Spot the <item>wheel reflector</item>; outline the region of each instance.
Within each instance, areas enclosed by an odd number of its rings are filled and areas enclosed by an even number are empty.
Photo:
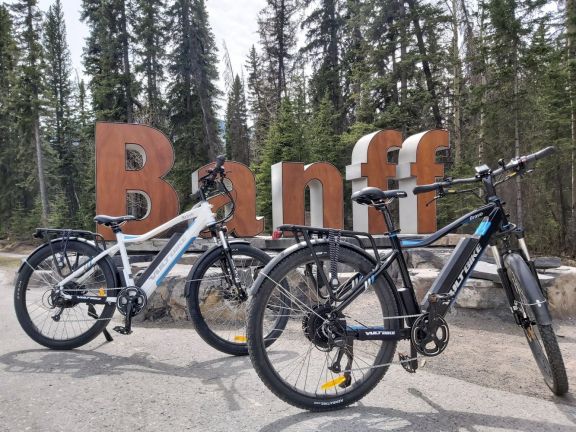
[[[234,337],[234,341],[237,342],[247,342],[247,337],[242,335],[238,335]]]
[[[326,390],[330,388],[334,387],[346,381],[346,377],[342,375],[343,376],[338,376],[338,377],[323,384],[321,387],[322,390]]]
[[[99,295],[101,297],[105,297],[106,295],[105,289],[101,287],[102,288],[99,288],[98,296]]]

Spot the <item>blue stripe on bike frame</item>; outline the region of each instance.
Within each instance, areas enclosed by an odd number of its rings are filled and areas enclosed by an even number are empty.
[[[163,280],[176,263],[178,262],[184,253],[188,250],[189,246],[193,243],[196,238],[197,237],[192,237],[186,244],[183,248],[173,260],[166,269],[161,275],[158,279],[155,286],[159,286],[162,282]]]
[[[401,243],[402,246],[417,246],[423,243],[421,241],[413,240],[402,240]]]
[[[483,236],[487,232],[491,225],[491,222],[489,221],[482,221],[478,226],[474,234],[479,236]]]

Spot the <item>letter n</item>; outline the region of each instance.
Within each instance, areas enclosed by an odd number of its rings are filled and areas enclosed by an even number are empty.
[[[179,203],[176,191],[163,178],[172,168],[174,161],[174,153],[172,145],[166,136],[156,129],[143,125],[97,122],[96,127],[96,139],[95,143],[96,159],[96,213],[117,216],[127,214],[127,200],[130,194],[138,194],[145,197],[148,207],[143,219],[127,223],[122,231],[132,234],[142,234],[175,217],[179,212]],[[141,163],[136,167],[127,167],[127,155],[130,150],[139,152]],[[99,226],[98,231],[107,239],[114,239],[113,233],[107,228]]]
[[[305,225],[305,190],[308,185],[310,191],[310,221],[312,226],[318,227],[343,228],[343,186],[341,174],[335,166],[326,162],[318,162],[307,165],[297,162],[281,162],[272,166],[272,192],[273,214],[273,226],[276,227],[283,224],[290,224]]]

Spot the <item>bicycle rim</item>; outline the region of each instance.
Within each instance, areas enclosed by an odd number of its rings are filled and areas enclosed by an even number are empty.
[[[249,334],[259,340],[250,342],[259,345],[257,350],[263,354],[262,358],[252,358],[259,374],[273,391],[288,402],[309,409],[328,409],[353,402],[367,393],[375,386],[387,369],[385,365],[392,360],[397,341],[368,340],[364,341],[349,339],[343,342],[334,339],[325,325],[330,310],[338,304],[329,301],[315,263],[306,250],[284,265],[280,265],[269,274],[255,310],[256,331]],[[371,328],[388,329],[397,328],[397,321],[383,319],[397,314],[394,298],[382,278],[376,281],[376,289],[371,286],[348,306],[337,321],[341,328]],[[348,286],[372,268],[371,263],[357,254],[345,252],[338,258],[338,279],[340,287]],[[317,248],[317,256],[328,275],[329,259],[326,248]],[[262,335],[272,335],[274,342],[268,345]]]

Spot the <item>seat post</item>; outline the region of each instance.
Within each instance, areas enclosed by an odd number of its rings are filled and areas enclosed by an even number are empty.
[[[386,204],[382,204],[375,207],[383,214],[383,216],[388,229],[388,232],[392,234],[397,232],[392,216],[388,207]]]

